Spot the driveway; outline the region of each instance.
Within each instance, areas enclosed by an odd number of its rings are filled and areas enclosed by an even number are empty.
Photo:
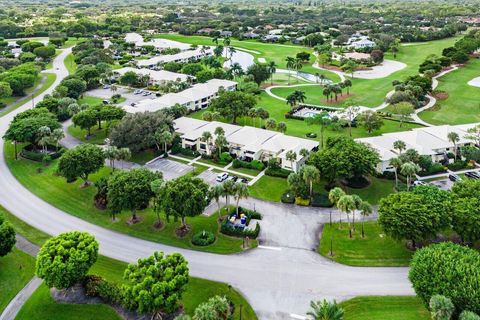
[[[161,158],[157,158],[147,163],[144,167],[152,171],[157,171],[162,172],[163,176],[165,180],[171,180],[177,178],[186,174],[194,169],[194,167],[189,165],[167,159]]]
[[[129,106],[133,103],[137,103],[143,100],[148,99],[152,99],[156,98],[155,94],[148,96],[144,96],[141,94],[136,94],[138,95],[133,94],[134,89],[130,89],[123,87],[117,87],[117,91],[113,92],[109,89],[98,88],[89,91],[84,94],[87,96],[91,96],[100,98],[104,100],[108,100],[115,94],[119,94],[126,99],[124,102],[118,103],[119,106]]]

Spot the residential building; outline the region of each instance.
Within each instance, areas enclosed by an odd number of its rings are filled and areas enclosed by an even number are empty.
[[[169,93],[154,99],[144,99],[134,106],[122,106],[128,113],[147,112],[153,112],[176,105],[177,104],[184,106],[191,111],[199,110],[208,107],[210,101],[218,96],[218,93],[221,89],[229,91],[235,91],[237,83],[233,81],[218,79],[213,79],[203,83],[197,84],[186,90],[176,93]]]
[[[175,130],[180,136],[182,140],[182,147],[187,148],[210,155],[214,151],[215,129],[220,127],[224,130],[230,154],[244,160],[249,161],[254,160],[267,161],[271,159],[277,159],[281,167],[287,169],[297,172],[306,160],[299,152],[303,149],[310,151],[315,151],[318,147],[318,142],[311,140],[289,136],[278,132],[246,126],[239,126],[215,121],[211,122],[183,117],[175,120],[174,126]],[[212,136],[212,141],[205,141],[201,138],[204,132],[210,132]],[[296,155],[296,160],[291,160],[287,159],[287,153],[292,150]]]
[[[126,43],[134,43],[136,47],[140,47],[149,45],[153,46],[160,51],[171,48],[175,48],[184,51],[189,50],[192,45],[184,43],[167,39],[156,38],[149,41],[145,42],[143,36],[137,33],[127,33],[124,38]]]
[[[384,134],[380,136],[356,139],[357,142],[361,142],[371,146],[371,147],[379,152],[381,160],[377,167],[377,172],[393,171],[393,167],[390,166],[390,160],[399,156],[400,152],[394,149],[393,145],[395,141],[403,141],[406,145],[406,149],[414,149],[422,156],[430,156],[433,162],[441,162],[447,160],[447,153],[454,152],[455,147],[448,137],[449,132],[456,132],[460,139],[456,144],[457,148],[467,145],[473,145],[473,141],[465,137],[469,128],[473,128],[476,124],[470,124],[468,125],[456,125],[458,126],[447,125],[417,128],[410,131],[390,133]]]
[[[210,47],[200,47],[196,49],[184,51],[177,54],[169,55],[162,55],[156,56],[146,60],[141,60],[137,61],[137,66],[140,67],[151,68],[155,68],[160,65],[171,62],[184,63],[190,62],[198,60],[207,56],[213,56],[213,49]]]
[[[114,75],[118,78],[128,72],[133,72],[139,75],[145,76],[149,76],[149,84],[154,85],[159,85],[163,84],[167,82],[175,81],[186,82],[190,79],[194,79],[193,76],[177,73],[172,72],[164,70],[152,70],[143,68],[141,69],[129,67],[124,67],[124,68],[113,70]]]
[[[359,49],[372,48],[376,46],[375,42],[370,40],[367,36],[363,36],[358,34],[353,34],[349,39],[347,43],[348,47],[356,49]]]

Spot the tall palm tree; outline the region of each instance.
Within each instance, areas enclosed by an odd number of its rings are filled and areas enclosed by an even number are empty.
[[[234,187],[234,197],[236,201],[236,212],[237,218],[239,215],[239,202],[241,199],[248,198],[249,194],[249,190],[246,184],[242,183],[236,183]]]
[[[270,118],[266,120],[265,124],[265,128],[268,130],[274,130],[276,128],[277,124],[276,120],[274,118]]]
[[[300,58],[296,58],[294,63],[294,67],[296,71],[297,79],[297,84],[299,81],[299,70],[302,69],[303,65],[303,63],[301,59]]]
[[[220,159],[222,151],[222,150],[227,144],[228,143],[226,137],[223,135],[225,134],[220,134],[216,136],[215,141],[214,143],[216,148],[218,151],[219,155],[219,159]]]
[[[368,216],[373,213],[373,207],[366,201],[362,201],[362,202],[359,208],[361,216],[362,216],[362,228],[361,232],[362,236],[362,240],[364,237],[364,219],[367,215]]]
[[[398,157],[394,158],[392,158],[389,163],[394,169],[395,177],[395,184],[397,190],[398,188],[398,172],[400,169],[403,163],[403,161]]]
[[[400,155],[402,154],[402,151],[406,149],[406,143],[404,141],[400,140],[395,140],[393,144],[393,148],[396,150],[398,150]]]
[[[332,92],[332,87],[329,85],[325,85],[323,89],[322,93],[326,98],[328,103],[331,94]]]
[[[328,302],[326,299],[322,301],[311,301],[310,306],[311,310],[307,312],[307,315],[312,317],[315,320],[342,320],[344,316],[344,310],[337,305],[336,301],[333,301],[333,303]]]
[[[164,152],[167,153],[167,145],[171,143],[173,139],[173,136],[171,132],[167,130],[163,130],[165,131],[162,131],[159,137],[159,142],[163,144],[164,148]]]
[[[270,75],[271,81],[271,85],[273,85],[273,75],[275,74],[277,65],[276,64],[274,61],[270,61],[267,68]]]
[[[208,152],[210,148],[210,144],[211,140],[213,137],[211,133],[212,132],[206,131],[202,132],[201,141],[205,142],[207,146],[207,152]]]
[[[341,197],[345,195],[345,193],[341,188],[337,187],[331,189],[329,193],[328,197],[331,203],[338,208],[338,202]],[[341,210],[340,212],[340,229],[342,225],[341,216]]]
[[[305,92],[297,90],[295,90],[295,94],[297,98],[298,99],[296,99],[298,103],[304,103],[306,99],[306,97]]]
[[[295,65],[295,58],[291,57],[287,56],[289,57],[286,57],[286,66],[289,71],[293,69],[294,69]],[[288,72],[288,85],[290,85],[290,80],[291,74],[292,73]]]
[[[407,178],[407,191],[409,191],[411,183],[412,178],[420,169],[419,165],[412,162],[408,162],[401,165],[401,174],[406,176]]]
[[[354,232],[355,230],[355,216],[356,210],[360,210],[361,205],[363,201],[358,195],[354,194],[353,193],[352,197],[355,203],[355,209],[353,210],[352,219],[352,228]]]
[[[450,132],[447,134],[447,139],[448,137],[449,141],[453,143],[454,147],[454,156],[455,162],[457,159],[457,152],[458,154],[457,146],[457,142],[461,141],[459,136],[458,133],[454,132]]]
[[[347,90],[347,95],[349,95],[349,88],[352,87],[352,81],[350,79],[346,79],[343,81],[343,85]]]
[[[282,133],[285,133],[287,130],[287,126],[285,122],[279,122],[277,125],[277,130]]]
[[[115,161],[118,157],[119,149],[115,146],[108,146],[104,151],[104,153],[106,157],[109,161],[110,166],[112,169],[113,172],[115,169]]]
[[[230,47],[228,48],[228,52],[230,55],[229,60],[231,60],[233,56],[233,54],[237,52],[235,48],[234,47]]]
[[[219,222],[221,219],[221,211],[220,198],[224,195],[224,191],[223,184],[219,184],[212,186],[209,190],[209,196],[211,199],[215,199],[218,208]]]
[[[56,149],[57,152],[58,150],[59,143],[65,136],[64,132],[62,129],[58,128],[53,130],[50,136],[51,140],[55,145]]]
[[[42,151],[43,153],[47,153],[47,147],[50,141],[51,141],[50,137],[51,133],[51,129],[47,126],[43,126],[38,129],[38,133],[40,137],[38,143],[41,147],[42,145]]]
[[[226,180],[222,183],[223,193],[224,198],[225,197],[226,201],[226,205],[228,208],[229,204],[229,197],[233,195],[234,195],[235,188],[234,190],[235,185],[235,181],[234,183],[233,180]]]
[[[346,213],[349,227],[349,237],[352,238],[352,226],[350,222],[350,218],[349,214],[353,211],[355,210],[356,206],[353,196],[349,195],[344,195],[338,200],[337,204],[337,208],[341,211]]]
[[[310,198],[312,198],[313,194],[313,184],[314,182],[318,182],[320,179],[320,173],[318,169],[314,166],[310,165],[307,165],[302,167],[302,178],[309,186],[309,190]]]
[[[120,161],[126,161],[130,159],[131,157],[131,153],[130,149],[125,147],[126,148],[120,148],[118,151],[118,156],[116,160]],[[123,162],[122,163],[122,169],[123,167]]]
[[[324,131],[325,127],[329,125],[331,122],[331,118],[328,112],[324,111],[316,114],[312,117],[308,117],[305,119],[308,125],[319,125],[320,127],[320,149],[323,149],[324,143]]]
[[[286,97],[286,102],[293,110],[297,103],[297,97],[295,93],[296,92],[293,92]]]
[[[287,161],[290,161],[292,170],[293,170],[293,163],[297,158],[297,153],[292,150],[291,150],[286,153],[285,157]]]

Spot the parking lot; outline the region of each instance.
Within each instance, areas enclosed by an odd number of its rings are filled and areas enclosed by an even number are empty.
[[[217,176],[221,173],[216,172],[212,170],[207,170],[198,175],[198,177],[205,181],[207,184],[214,185],[221,183],[217,181]],[[237,182],[241,182],[241,179],[239,179],[235,181]],[[229,173],[229,177],[234,175],[230,174]]]
[[[148,168],[149,170],[162,172],[164,180],[171,180],[180,177],[193,170],[193,166],[174,161],[168,159],[160,158],[156,158],[150,162],[145,165],[145,168]]]
[[[155,92],[148,96],[144,96],[143,94],[134,94],[134,89],[132,89],[121,87],[117,87],[117,90],[114,92],[109,89],[105,89],[102,87],[88,91],[85,95],[90,96],[96,97],[100,98],[104,100],[109,100],[114,94],[119,94],[127,100],[117,104],[121,106],[126,105],[130,105],[133,103],[137,103],[143,100],[148,99],[152,99],[156,98]]]

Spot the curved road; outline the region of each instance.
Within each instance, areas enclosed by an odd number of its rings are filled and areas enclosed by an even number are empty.
[[[19,183],[10,172],[2,155],[0,159],[0,203],[13,214],[32,226],[49,234],[53,235],[72,230],[86,231],[94,235],[100,244],[100,254],[127,262],[134,262],[139,258],[151,255],[153,251],[159,250],[167,253],[178,252],[184,255],[189,262],[190,272],[193,276],[229,283],[245,295],[261,319],[292,319],[292,314],[304,315],[308,308],[310,300],[323,298],[340,300],[362,295],[410,295],[414,294],[407,276],[408,268],[362,268],[350,267],[333,263],[310,250],[286,248],[262,249],[255,249],[242,254],[230,255],[219,255],[182,249],[142,240],[97,226],[70,215],[52,206],[34,195]],[[62,62],[70,50],[66,49],[54,60],[53,69],[57,76],[55,84],[35,100],[40,101],[44,95],[52,92],[54,87],[69,73]],[[31,102],[26,104],[0,119],[0,135],[3,135],[14,115],[31,107]],[[0,153],[3,153],[4,141],[0,139]]]

